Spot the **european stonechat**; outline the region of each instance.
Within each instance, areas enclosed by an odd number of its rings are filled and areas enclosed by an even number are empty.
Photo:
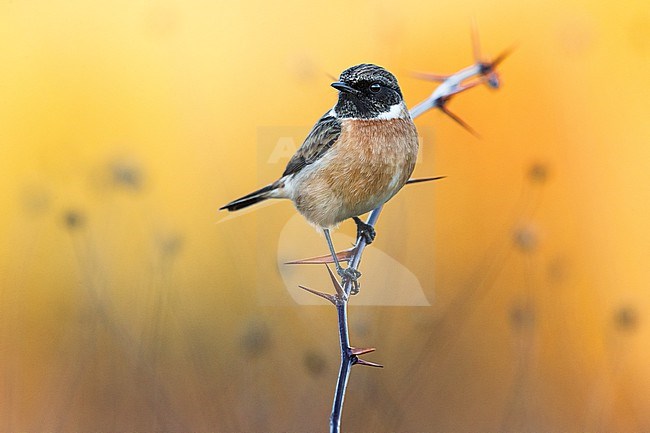
[[[357,270],[341,268],[328,231],[350,217],[357,223],[358,234],[371,243],[375,236],[374,229],[358,217],[382,205],[390,199],[406,184],[414,169],[418,151],[418,138],[416,128],[404,102],[396,77],[384,68],[371,64],[360,64],[343,71],[338,80],[330,85],[339,91],[337,104],[316,123],[301,146],[289,161],[281,178],[269,185],[231,202],[220,208],[235,211],[270,198],[290,198],[299,212],[313,225],[323,230],[338,273],[342,278],[354,281],[361,275]]]

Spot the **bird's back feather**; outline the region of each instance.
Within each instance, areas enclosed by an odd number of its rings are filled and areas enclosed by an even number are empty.
[[[301,146],[289,161],[283,174],[284,177],[298,172],[308,165],[311,164],[320,158],[333,146],[340,136],[341,130],[341,120],[332,115],[330,111],[323,116],[314,126]]]

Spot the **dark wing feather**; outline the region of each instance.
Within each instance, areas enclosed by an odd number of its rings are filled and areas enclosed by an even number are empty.
[[[331,116],[328,111],[314,126],[301,146],[289,161],[283,174],[284,177],[298,172],[308,165],[319,159],[336,141],[339,137],[341,132],[341,121],[335,117]]]

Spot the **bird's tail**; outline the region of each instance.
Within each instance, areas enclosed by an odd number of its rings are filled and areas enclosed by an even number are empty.
[[[276,196],[274,193],[279,186],[277,182],[276,182],[244,196],[237,199],[223,206],[218,210],[236,211],[247,207],[257,203]]]

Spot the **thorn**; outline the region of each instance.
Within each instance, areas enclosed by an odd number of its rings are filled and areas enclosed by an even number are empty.
[[[416,78],[423,79],[423,80],[439,82],[443,82],[448,79],[451,75],[436,74],[432,73],[418,72],[413,72],[412,75]]]
[[[343,288],[338,280],[330,268],[326,265],[327,270],[329,274],[335,289],[340,300],[345,300],[348,298],[347,297]]]
[[[446,178],[446,176],[438,176],[436,177],[416,178],[409,179],[406,183],[408,186],[408,184],[412,184],[424,182],[439,180]]]
[[[491,62],[491,65],[493,69],[497,67],[506,58],[515,50],[516,46],[513,45],[503,51],[498,55],[496,59]]]
[[[478,30],[477,22],[475,17],[473,17],[471,23],[471,33],[472,47],[474,59],[475,63],[482,63],[482,58]]]
[[[460,125],[467,130],[476,137],[480,139],[480,135],[468,124],[459,117],[447,109],[443,102],[438,108],[444,113],[449,116],[449,117]]]
[[[326,264],[335,263],[330,253],[325,255],[319,256],[298,260],[291,261],[284,263],[289,265],[296,264]],[[355,249],[353,248],[347,250],[341,251],[336,253],[339,262],[343,261],[348,262],[351,258]]]
[[[460,86],[456,92],[457,93],[459,93],[470,89],[479,85],[483,83],[483,80],[476,80],[461,86]]]
[[[500,88],[500,79],[498,71],[496,69],[498,65],[510,55],[514,48],[514,46],[512,46],[503,51],[499,54],[495,60],[491,61],[488,60],[476,63],[480,66],[480,82],[486,84],[489,88],[494,89]]]
[[[350,355],[355,355],[357,356],[373,352],[377,349],[373,348],[358,348],[350,347],[349,346],[348,351]]]
[[[368,361],[366,361],[360,358],[356,357],[354,357],[352,362],[353,366],[355,364],[367,366],[372,367],[383,368],[384,366],[380,364]]]
[[[338,301],[336,297],[332,295],[312,289],[309,288],[301,285],[299,285],[300,288],[308,292],[318,296],[327,300],[332,303],[332,304],[337,305]]]

